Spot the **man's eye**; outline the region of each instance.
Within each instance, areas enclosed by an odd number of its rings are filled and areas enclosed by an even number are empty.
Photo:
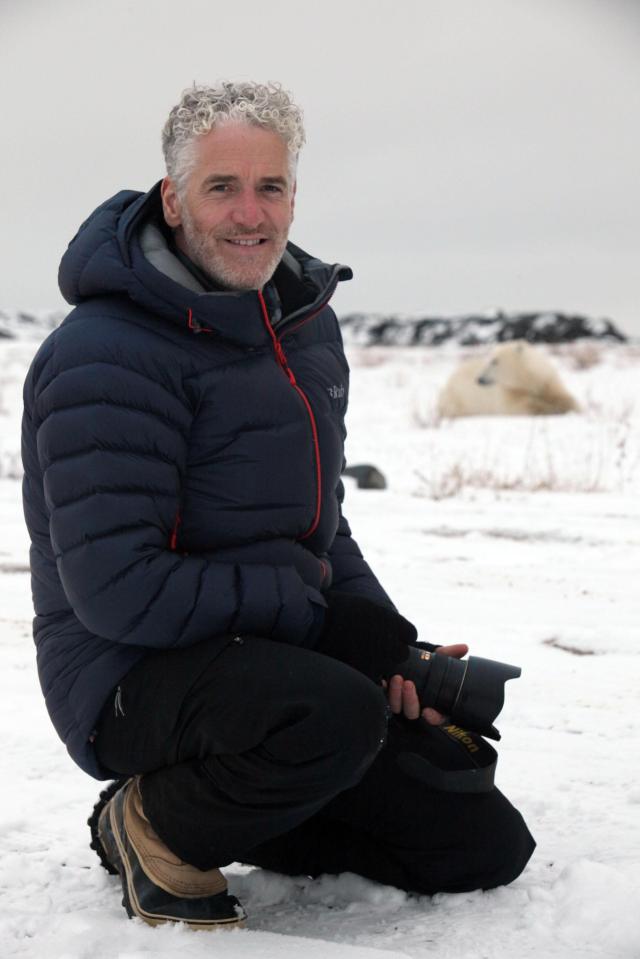
[[[276,184],[266,184],[263,189],[267,192],[271,193],[280,194],[283,192],[283,188]]]

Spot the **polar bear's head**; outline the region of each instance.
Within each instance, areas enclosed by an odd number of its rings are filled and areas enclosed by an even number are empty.
[[[481,386],[501,386],[506,389],[537,393],[555,374],[554,368],[544,354],[523,339],[497,344],[486,364],[479,373],[476,381]]]

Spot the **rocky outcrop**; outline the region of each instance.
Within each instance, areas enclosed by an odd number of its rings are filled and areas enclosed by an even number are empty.
[[[43,311],[35,313],[19,311],[0,310],[0,340],[24,339],[33,340],[41,340],[60,323],[66,314],[64,311]]]
[[[436,346],[448,342],[469,346],[519,340],[525,340],[531,343],[563,343],[585,338],[623,342],[628,338],[608,320],[555,312],[509,313],[497,312],[493,314],[474,314],[455,317],[407,317],[399,315],[353,313],[339,318],[345,342],[350,345]]]

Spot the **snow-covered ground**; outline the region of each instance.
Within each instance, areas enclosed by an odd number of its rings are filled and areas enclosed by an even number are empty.
[[[45,714],[34,665],[27,546],[20,501],[19,430],[20,387],[36,343],[18,339],[0,345],[0,510],[4,531],[0,551],[0,721],[2,729],[0,815],[0,955],[68,959],[141,959],[146,956],[272,959],[393,956],[468,959],[575,959],[586,956],[621,959],[640,958],[640,604],[638,575],[640,552],[640,348],[632,345],[574,344],[551,353],[566,383],[583,405],[584,413],[554,418],[483,418],[440,423],[434,412],[437,390],[465,350],[351,348],[352,384],[348,447],[349,462],[372,462],[387,474],[388,490],[363,492],[349,480],[346,511],[365,554],[400,608],[419,626],[422,638],[440,642],[468,641],[472,652],[523,666],[522,678],[507,686],[507,702],[497,724],[503,734],[496,782],[524,814],[539,845],[527,870],[512,886],[484,893],[416,897],[351,876],[293,879],[237,866],[228,870],[230,885],[251,915],[246,929],[227,934],[193,933],[180,928],[153,929],[125,919],[117,880],[106,874],[89,848],[85,821],[100,787],[73,766]]]

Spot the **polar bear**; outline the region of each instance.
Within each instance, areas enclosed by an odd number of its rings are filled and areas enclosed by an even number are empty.
[[[490,355],[467,360],[456,369],[443,388],[439,397],[438,410],[442,417],[453,417],[477,415],[547,415],[579,410],[579,404],[564,387],[554,367],[544,353],[521,339],[496,345]]]

